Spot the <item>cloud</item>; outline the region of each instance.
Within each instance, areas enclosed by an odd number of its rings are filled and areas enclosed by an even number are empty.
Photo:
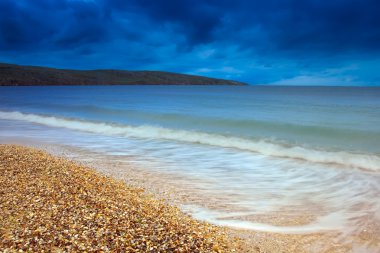
[[[192,1],[186,0],[182,1],[166,0],[162,1],[150,0],[142,0],[134,2],[135,8],[148,17],[158,25],[170,24],[178,32],[184,35],[188,44],[192,47],[202,44],[224,41],[258,52],[263,51],[293,54],[306,51],[329,54],[336,54],[348,51],[356,51],[360,52],[369,50],[378,52],[380,48],[380,30],[380,17],[376,12],[380,7],[380,2],[375,0],[358,1],[354,0],[319,1],[311,0],[300,1],[286,0],[250,1],[246,0],[234,1],[223,0],[215,1]]]
[[[327,1],[306,0],[302,1],[290,0],[269,0],[265,1],[239,0],[234,1],[226,0],[127,0],[1,0],[0,5],[0,60],[23,64],[39,64],[57,67],[80,68],[121,68],[144,69],[154,68],[158,70],[177,71],[189,73],[203,73],[211,76],[236,78],[243,81],[255,83],[283,83],[287,80],[299,83],[329,80],[344,83],[379,83],[379,73],[367,63],[380,58],[380,16],[376,13],[380,6],[380,2],[375,0],[343,0]],[[347,70],[326,74],[330,69],[345,69]],[[348,69],[351,65],[356,65],[355,69]]]
[[[292,78],[278,81],[270,84],[274,85],[278,85],[295,86],[338,86],[343,85],[352,84],[352,78],[347,77],[343,79],[341,78],[334,77],[330,77],[312,76],[300,75],[302,76],[297,76]]]

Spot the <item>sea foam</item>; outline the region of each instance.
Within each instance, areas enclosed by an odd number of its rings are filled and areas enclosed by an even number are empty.
[[[331,151],[307,148],[300,146],[285,145],[271,142],[267,140],[255,140],[238,137],[194,131],[172,129],[147,125],[138,126],[124,125],[103,122],[87,121],[76,119],[24,113],[13,111],[12,112],[0,111],[0,119],[25,121],[53,127],[62,127],[73,130],[82,131],[105,135],[113,135],[138,138],[151,139],[160,139],[221,147],[226,148],[231,148],[250,151],[270,156],[304,160],[316,163],[328,163],[374,171],[380,171],[380,156],[373,154],[363,154],[344,151]]]

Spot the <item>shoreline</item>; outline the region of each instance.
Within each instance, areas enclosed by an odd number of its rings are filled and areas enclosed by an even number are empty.
[[[5,141],[41,149],[48,153],[83,165],[103,174],[114,178],[120,180],[133,187],[142,188],[150,195],[156,199],[160,199],[169,205],[181,208],[182,204],[191,202],[195,203],[200,202],[204,205],[210,205],[210,201],[209,196],[201,196],[197,195],[196,191],[187,192],[180,188],[186,179],[173,175],[167,175],[132,166],[126,161],[122,162],[115,159],[105,159],[98,153],[83,149],[55,144],[29,141],[25,139],[14,139]],[[339,233],[334,232],[299,234],[292,234],[257,231],[223,227],[226,231],[227,236],[232,240],[240,237],[242,250],[237,252],[310,252],[314,251],[319,252],[349,252],[352,247],[343,243],[336,242],[335,238],[339,237]],[[277,213],[269,214],[261,218],[262,222],[273,222],[285,226],[287,222],[284,218],[284,213],[279,212]],[[305,221],[294,219],[292,225],[305,223]],[[177,180],[177,184],[172,183]],[[254,217],[256,219],[261,217]]]
[[[67,69],[61,69],[38,66],[29,66],[4,63],[0,63],[1,70],[0,75],[0,87],[35,86],[58,86],[56,84],[63,86],[68,86],[73,85],[77,86],[114,85],[203,85],[217,85],[244,86],[249,85],[243,82],[197,75],[185,74],[165,71],[143,70],[138,71],[117,69],[95,69],[89,70]]]
[[[30,251],[53,250],[58,252],[62,250],[110,251],[157,252],[175,251],[182,252],[236,252],[237,242],[231,241],[226,237],[223,229],[193,219],[183,213],[177,208],[154,198],[140,188],[129,186],[122,181],[104,175],[92,169],[63,158],[53,156],[43,151],[33,148],[16,145],[8,145],[0,144],[1,194],[1,220],[0,247],[4,250],[19,250]]]
[[[123,180],[126,184],[143,189],[157,198],[166,201],[168,204],[176,206],[182,209],[181,206],[187,206],[189,210],[192,206],[212,210],[222,210],[236,214],[228,217],[237,218],[247,217],[243,220],[263,223],[275,226],[296,226],[305,225],[317,219],[316,214],[306,214],[302,217],[279,217],[280,215],[290,211],[282,210],[275,212],[269,212],[265,215],[253,215],[247,214],[245,209],[236,209],[235,206],[224,203],[219,203],[218,199],[225,199],[230,196],[220,195],[205,191],[197,184],[200,178],[192,178],[187,175],[153,170],[145,168],[130,162],[131,157],[126,157],[122,155],[106,155],[100,152],[73,146],[40,142],[36,140],[17,139],[13,138],[10,143],[18,145],[30,147],[42,150],[56,157],[63,158],[75,162],[118,180]]]

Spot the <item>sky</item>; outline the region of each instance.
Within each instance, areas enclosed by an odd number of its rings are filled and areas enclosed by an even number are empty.
[[[199,75],[236,80],[254,84],[283,85],[333,85],[380,86],[380,1],[375,0],[217,0],[18,0],[0,0],[0,62],[74,69],[102,69],[157,70]]]

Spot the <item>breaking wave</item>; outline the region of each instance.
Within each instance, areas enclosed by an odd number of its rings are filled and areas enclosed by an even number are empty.
[[[270,142],[266,140],[255,140],[238,137],[194,131],[172,129],[146,125],[139,126],[123,125],[119,125],[110,123],[86,121],[76,119],[50,116],[23,113],[15,111],[11,112],[0,111],[0,119],[25,121],[53,127],[62,127],[73,130],[89,132],[98,134],[151,139],[160,139],[208,145],[226,148],[232,148],[254,152],[269,156],[299,159],[317,163],[326,163],[337,164],[346,166],[374,171],[380,171],[380,156],[373,154],[363,154],[341,151],[330,151],[306,148],[301,146],[293,146]]]

